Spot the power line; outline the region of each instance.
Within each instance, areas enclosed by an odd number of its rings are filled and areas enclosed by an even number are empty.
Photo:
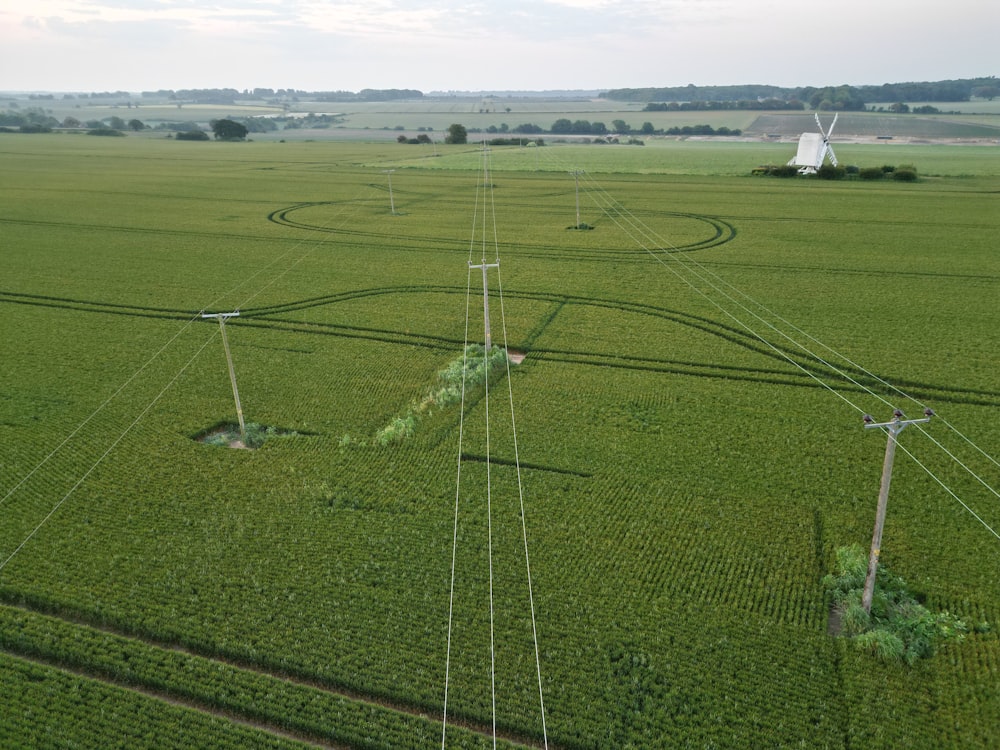
[[[538,640],[538,631],[528,550],[524,495],[518,451],[512,387],[510,381],[510,360],[507,354],[507,338],[502,284],[499,273],[499,249],[495,207],[489,181],[489,149],[483,148],[483,201],[477,188],[472,237],[470,241],[466,303],[465,337],[463,351],[462,406],[459,428],[459,453],[456,477],[456,494],[454,514],[451,580],[445,678],[445,695],[442,726],[442,750],[445,746],[447,736],[449,683],[454,620],[454,603],[456,584],[456,568],[464,428],[465,399],[471,301],[472,270],[482,270],[484,289],[484,337],[483,364],[485,375],[484,417],[485,421],[485,477],[489,610],[490,686],[493,743],[495,748],[497,740],[496,645],[495,611],[494,532],[492,478],[492,451],[490,417],[491,390],[490,385],[490,350],[491,336],[489,318],[487,268],[497,268],[497,283],[504,343],[503,347],[511,410],[511,428],[513,439],[528,588],[532,635],[538,683],[543,739],[548,748]],[[471,261],[480,219],[482,223],[482,264],[476,265]],[[491,218],[495,250],[495,263],[486,263],[486,247],[489,222]]]
[[[899,389],[812,337],[696,261],[689,258],[682,259],[675,246],[663,240],[640,220],[615,201],[588,175],[596,188],[590,192],[593,201],[613,223],[650,255],[698,294],[754,337],[853,408],[863,413],[863,409],[814,373],[794,360],[778,347],[725,307],[703,289],[697,286],[688,275],[694,278],[806,354],[809,358],[822,364],[838,377],[851,383],[869,395],[890,406],[895,406],[878,393],[750,309],[722,289],[728,288],[790,329],[840,358],[865,375],[905,398],[917,401]],[[932,441],[995,495],[1000,494],[937,441]],[[955,432],[992,463],[1000,464],[956,429]],[[656,244],[665,249],[656,250],[648,245],[646,239],[657,240]],[[982,519],[963,502],[962,506],[982,523]],[[950,423],[941,419],[950,429],[954,429]],[[677,271],[675,265],[685,272]]]
[[[197,351],[152,400],[111,444],[104,452],[76,482],[52,508],[37,526],[22,540],[8,557],[0,563],[0,571],[15,557],[76,490],[104,460],[123,439],[130,432],[198,357],[211,341],[215,334],[208,338]]]
[[[86,418],[54,449],[13,486],[0,501],[0,506],[7,500],[59,452],[93,419],[113,401],[199,318],[199,313],[191,318],[148,360],[143,364],[110,396]],[[111,452],[124,437],[141,419],[206,347],[213,337],[214,333],[198,350],[194,357],[173,376],[166,387],[141,411],[139,415],[55,505],[43,519],[16,547],[9,557],[0,565],[0,569],[7,565],[25,546],[83,482]],[[286,258],[306,242],[302,240],[277,258],[239,283],[227,292],[217,298],[208,306],[213,306],[221,299],[231,294]],[[246,301],[251,300],[314,252],[311,250],[249,296]],[[238,395],[235,389],[235,378],[232,379],[239,413]]]

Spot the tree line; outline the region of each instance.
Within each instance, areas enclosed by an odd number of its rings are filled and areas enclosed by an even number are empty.
[[[769,100],[768,109],[775,109],[773,101],[806,104],[815,109],[853,110],[861,111],[871,102],[957,102],[968,101],[974,97],[990,99],[1000,96],[1000,80],[993,76],[985,77],[925,82],[889,83],[878,85],[853,86],[801,87],[786,88],[774,86],[749,85],[739,86],[695,86],[631,88],[614,89],[600,93],[601,97],[619,101],[697,104],[707,109],[718,103],[730,103],[735,108],[758,108],[759,104]]]

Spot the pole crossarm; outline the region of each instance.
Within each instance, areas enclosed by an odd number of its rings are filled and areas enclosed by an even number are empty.
[[[934,413],[931,409],[926,409],[924,418],[914,419],[903,419],[904,413],[897,409],[889,422],[876,423],[870,415],[864,415],[864,428],[869,429],[884,429],[887,433],[887,443],[880,486],[876,517],[868,566],[862,597],[862,605],[866,612],[870,613],[873,599],[876,575],[881,548],[881,541],[885,520],[888,496],[891,479],[897,437],[908,425],[929,422]]]

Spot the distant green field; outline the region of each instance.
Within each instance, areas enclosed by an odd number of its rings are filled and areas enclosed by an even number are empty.
[[[645,103],[621,102],[599,98],[479,97],[465,94],[386,102],[350,102],[294,101],[282,107],[259,99],[214,105],[139,99],[131,107],[128,102],[98,101],[82,98],[58,98],[50,100],[22,100],[16,103],[18,108],[41,107],[61,121],[70,116],[82,121],[120,117],[127,121],[135,118],[153,127],[166,123],[192,121],[206,124],[212,119],[280,116],[311,113],[338,115],[336,126],[308,133],[296,130],[258,135],[261,140],[292,139],[356,139],[367,130],[376,141],[398,129],[411,135],[419,131],[436,134],[439,141],[449,126],[457,122],[474,131],[531,124],[548,131],[557,119],[602,123],[611,131],[615,120],[622,120],[636,131],[648,122],[657,130],[706,124],[718,129],[724,127],[758,137],[773,135],[796,137],[801,132],[814,130],[813,112],[762,112],[751,110],[645,112]],[[934,105],[946,115],[896,114],[888,111],[841,114],[836,131],[841,138],[852,136],[945,139],[1000,139],[1000,102],[979,101]],[[828,124],[834,113],[819,113]]]
[[[914,184],[750,177],[754,165],[788,160],[789,144],[651,140],[646,146],[492,147],[485,181],[479,147],[319,142],[196,143],[151,137],[0,135],[0,303],[5,327],[0,384],[0,746],[423,748],[440,743],[451,610],[447,747],[476,748],[496,747],[540,746],[543,738],[522,532],[528,543],[548,741],[553,748],[660,747],[993,748],[1000,733],[1000,513],[996,448],[1000,443],[1000,393],[996,379],[1000,286],[1000,178],[990,146],[838,146],[842,162],[915,164],[923,178]],[[862,414],[916,416],[927,405],[939,416],[900,438],[881,558],[931,606],[967,620],[973,632],[913,667],[885,663],[828,634],[830,601],[821,584],[840,545],[869,542],[886,436],[863,428]],[[490,270],[494,340],[527,355],[500,383],[469,391],[464,419],[456,408],[430,410],[407,441],[379,447],[374,434],[425,396],[467,341],[483,337],[481,278],[468,262],[498,256],[502,281]],[[238,310],[226,327],[246,419],[296,433],[252,451],[210,447],[193,438],[236,417],[218,324],[200,313]]]
[[[728,141],[717,139],[654,138],[643,139],[644,146],[616,145],[584,145],[556,142],[543,148],[495,147],[493,151],[495,162],[506,170],[523,171],[563,171],[585,167],[593,173],[691,175],[712,176],[749,176],[754,168],[763,164],[785,164],[794,154],[796,144]],[[835,148],[840,164],[863,167],[906,164],[916,166],[918,173],[928,177],[953,176],[1000,177],[1000,160],[996,159],[997,147],[972,145],[964,146],[897,144],[837,144]],[[391,154],[379,162],[369,162],[372,167],[405,167],[439,169],[473,169],[480,158],[476,145],[457,150],[422,145],[398,147],[385,153]]]

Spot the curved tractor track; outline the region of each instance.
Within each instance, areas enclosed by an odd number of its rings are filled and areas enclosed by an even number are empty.
[[[296,212],[324,206],[343,205],[341,201],[300,202],[268,213],[267,220],[282,226],[346,237],[373,240],[391,240],[394,245],[406,244],[412,246],[427,243],[438,249],[463,250],[467,248],[467,240],[446,236],[422,235],[397,232],[390,234],[378,231],[326,226],[295,217]],[[699,214],[667,211],[648,212],[643,210],[643,215],[700,222],[709,226],[706,238],[692,242],[668,245],[659,243],[652,247],[627,250],[615,249],[571,248],[571,256],[589,259],[607,259],[631,256],[643,256],[651,252],[658,253],[690,252],[718,247],[733,240],[737,234],[736,226],[723,219]],[[515,243],[500,243],[500,247],[515,255],[553,259],[552,249],[542,244],[519,242]],[[616,205],[602,210],[602,216],[615,223],[622,222],[628,224],[634,221],[632,211],[626,213]],[[558,258],[565,259],[568,255],[560,253]],[[524,208],[534,208],[526,203]]]

